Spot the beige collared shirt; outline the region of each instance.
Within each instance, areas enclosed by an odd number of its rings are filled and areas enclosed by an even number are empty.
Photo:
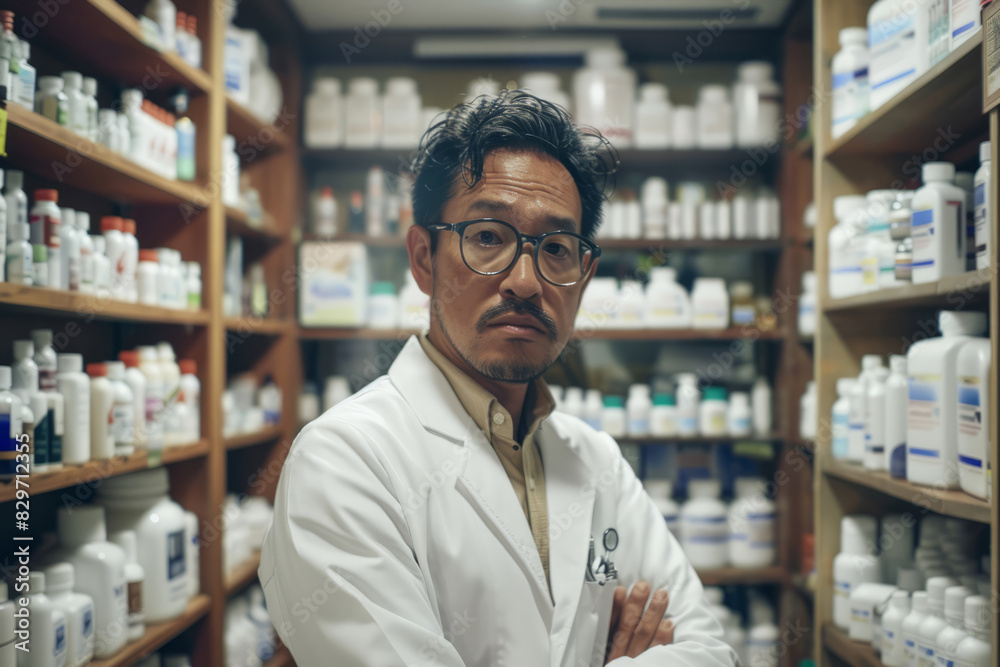
[[[531,529],[547,580],[549,579],[549,547],[546,493],[544,472],[539,450],[534,437],[542,421],[550,415],[554,407],[554,401],[544,381],[540,378],[529,385],[519,426],[514,424],[510,414],[491,393],[457,367],[428,340],[426,333],[418,337],[422,348],[430,359],[443,373],[465,409],[489,440],[505,469]]]

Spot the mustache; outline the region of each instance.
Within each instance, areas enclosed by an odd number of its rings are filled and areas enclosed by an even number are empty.
[[[538,306],[528,301],[519,301],[507,300],[490,308],[481,315],[476,325],[476,329],[479,333],[487,326],[491,320],[509,313],[532,316],[541,324],[550,338],[555,339],[559,336],[555,321]]]

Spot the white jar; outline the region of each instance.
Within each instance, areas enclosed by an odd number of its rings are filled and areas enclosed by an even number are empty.
[[[156,468],[106,480],[98,490],[98,500],[107,510],[109,528],[115,531],[135,530],[138,544],[138,561],[145,573],[144,593],[145,619],[148,624],[161,623],[178,617],[183,613],[189,598],[186,527],[183,508],[170,499],[167,468]]]
[[[720,199],[714,203],[714,209],[713,216],[717,238],[721,240],[729,240],[732,236],[732,205],[730,201],[725,199]]]
[[[78,507],[60,507],[57,512],[57,525],[60,547],[52,556],[54,562],[65,561],[73,565],[75,575],[74,590],[92,597],[94,608],[95,644],[94,657],[98,659],[109,658],[119,651],[127,641],[127,610],[125,564],[125,557],[120,547],[107,541],[107,534],[104,508],[96,505],[86,505]]]
[[[926,21],[920,21],[918,15],[926,11],[926,0],[880,0],[870,7],[867,18],[871,61],[869,76],[871,89],[870,106],[872,110],[877,109],[901,91],[926,70],[928,53]]]
[[[818,280],[814,271],[804,271],[802,277],[802,292],[799,297],[797,326],[799,335],[803,337],[811,337],[815,335],[817,318],[816,313]]]
[[[672,148],[676,150],[689,150],[695,148],[697,140],[698,130],[697,115],[695,107],[686,105],[672,107],[670,115],[670,132]]]
[[[33,248],[36,248],[33,264],[34,274],[33,281],[35,286],[58,288],[61,283],[61,249],[60,245],[61,235],[61,212],[58,206],[58,191],[49,189],[40,189],[34,191],[35,201],[29,216]],[[39,261],[41,257],[37,248],[44,248],[45,261]]]
[[[699,417],[699,406],[701,395],[698,386],[698,377],[693,373],[682,373],[677,375],[677,434],[682,437],[694,437],[698,435]]]
[[[87,374],[90,378],[90,459],[96,461],[108,461],[114,456],[115,442],[114,437],[116,429],[114,422],[114,388],[107,376],[107,368],[103,363],[87,364]]]
[[[620,396],[605,396],[603,400],[604,405],[601,415],[601,429],[613,437],[617,438],[624,437],[627,432],[627,418],[622,399]]]
[[[720,85],[703,85],[699,91],[697,111],[697,148],[721,150],[734,148],[734,137],[733,107],[730,102],[727,87]]]
[[[109,534],[109,541],[119,546],[125,554],[126,562],[125,572],[127,589],[128,617],[128,637],[130,642],[140,639],[145,631],[145,620],[144,591],[145,573],[138,561],[138,550],[136,533],[130,529]]]
[[[692,311],[691,302],[686,289],[676,282],[676,269],[665,267],[655,267],[650,270],[650,281],[646,287],[644,323],[648,328],[683,328],[690,327],[692,322]]]
[[[751,237],[752,231],[755,231],[754,216],[754,201],[745,188],[737,191],[732,201],[732,237],[735,239],[746,239]]]
[[[861,463],[865,460],[865,431],[868,414],[868,386],[876,369],[882,366],[882,358],[878,355],[863,355],[862,360],[862,371],[859,375],[851,391],[849,399],[849,437],[848,460]]]
[[[658,177],[651,177],[644,180],[641,192],[641,208],[643,236],[649,239],[666,239],[668,223],[668,208],[667,181]]]
[[[650,388],[647,384],[635,384],[630,386],[626,406],[628,435],[632,437],[645,437],[650,435],[651,409]]]
[[[949,663],[954,664],[955,653],[958,646],[968,635],[965,629],[964,616],[965,600],[972,596],[972,591],[964,586],[956,586],[946,589],[945,598],[944,615],[948,625],[939,632],[935,640],[935,657],[939,665]]]
[[[678,416],[675,398],[670,394],[654,394],[652,401],[652,407],[650,413],[650,434],[655,437],[666,437],[675,436],[678,431]]]
[[[672,498],[673,486],[669,480],[656,480],[648,479],[643,481],[643,487],[655,504],[658,510],[662,515],[671,533],[676,536],[679,534],[679,508]]]
[[[781,126],[781,88],[773,79],[773,67],[770,63],[757,61],[743,62],[738,66],[738,80],[733,89],[733,104],[736,123],[736,143],[738,147],[745,148],[764,146],[776,146],[780,140],[779,133]]]
[[[834,57],[832,63],[832,82],[833,96],[832,119],[832,137],[836,139],[855,126],[860,119],[868,113],[869,89],[869,73],[868,30],[863,27],[846,27],[839,31],[839,43],[841,48]]]
[[[305,145],[310,148],[338,148],[344,143],[344,102],[341,93],[341,83],[339,79],[331,77],[317,77],[314,82],[312,91],[306,100],[304,138]]]
[[[841,530],[840,551],[834,560],[833,569],[834,588],[833,593],[833,615],[835,624],[846,632],[850,626],[850,596],[854,589],[862,583],[878,583],[881,576],[881,568],[879,558],[873,554],[875,549],[878,523],[874,517],[863,515],[845,515],[841,521]]]
[[[915,192],[912,202],[912,212],[911,234],[913,241],[912,280],[914,284],[938,281],[945,277],[964,273],[966,268],[967,236],[965,227],[966,215],[966,193],[955,184],[955,165],[945,162],[929,162],[922,165],[922,179],[925,185]]]
[[[667,86],[659,83],[647,83],[640,86],[639,94],[639,100],[636,106],[636,114],[634,143],[636,149],[665,149],[670,147],[670,105]]]
[[[981,142],[979,151],[980,165],[974,176],[974,216],[975,230],[974,235],[975,245],[976,269],[989,268],[991,262],[990,249],[990,229],[993,207],[990,190],[990,182],[992,174],[991,159],[991,146],[990,141]]]
[[[729,555],[731,564],[735,567],[748,568],[761,568],[769,566],[774,563],[776,556],[775,540],[776,530],[776,506],[764,493],[765,486],[762,479],[751,477],[741,477],[736,479],[735,488],[736,498],[730,508],[728,516],[729,542]]]
[[[870,643],[876,651],[881,639],[881,626],[877,624],[877,610],[884,607],[897,588],[892,585],[877,583],[863,583],[854,588],[850,597],[850,621],[848,635],[850,639],[857,642]]]
[[[957,646],[954,655],[956,665],[967,665],[971,667],[992,667],[993,661],[990,635],[993,619],[993,615],[988,598],[981,596],[971,596],[965,599],[965,628],[969,635]]]
[[[721,437],[727,435],[727,416],[728,406],[725,387],[710,387],[705,390],[704,395],[699,407],[699,434],[704,437]]]
[[[680,523],[681,545],[690,561],[696,564],[699,569],[711,569],[725,567],[728,563],[728,532],[726,507],[719,499],[721,485],[718,479],[693,479],[688,482],[688,492],[689,500],[682,506]]]
[[[395,293],[395,286],[390,282],[373,282],[368,304],[369,308],[369,317],[368,326],[374,329],[393,329],[399,327],[399,300]]]
[[[588,49],[585,54],[585,67],[575,72],[573,84],[575,123],[596,128],[617,148],[630,148],[633,143],[634,102],[636,98],[636,73],[625,65],[626,55],[622,50],[612,47]]]
[[[62,458],[64,463],[78,465],[86,463],[91,459],[90,390],[90,382],[83,370],[82,354],[58,354],[58,362],[57,387],[65,402],[65,423],[62,444]]]
[[[18,663],[27,667],[62,667],[67,664],[67,621],[65,613],[46,595],[46,580],[43,572],[31,572],[28,577],[28,603],[25,609],[29,615],[27,621],[30,625],[30,639],[28,643],[29,653],[22,653]]]
[[[915,637],[916,641],[916,653],[918,657],[916,664],[922,667],[930,667],[938,664],[936,653],[936,640],[939,633],[946,628],[948,624],[944,617],[944,605],[946,590],[951,587],[958,586],[958,581],[952,577],[942,576],[937,576],[927,579],[927,616],[921,623]],[[964,589],[964,594],[968,596],[968,589]]]
[[[422,106],[421,96],[418,92],[416,80],[408,77],[392,77],[387,80],[383,104],[384,108],[382,146],[386,148],[413,148],[417,146],[423,130],[421,114]]]
[[[734,392],[730,397],[727,409],[726,420],[728,436],[737,437],[750,437],[752,425],[752,415],[750,407],[749,395],[744,392]]]
[[[696,329],[726,329],[730,323],[730,306],[729,297],[726,291],[725,280],[721,278],[696,278],[694,284],[691,297],[692,307],[692,326]]]
[[[139,354],[135,351],[124,351],[119,353],[119,358],[125,366],[124,380],[131,392],[132,398],[135,448],[145,448],[146,438],[145,412],[146,408],[146,377],[139,368]]]
[[[44,573],[44,591],[52,605],[64,613],[66,618],[66,667],[85,667],[93,658],[95,649],[94,622],[94,606],[92,597],[82,593],[74,592],[75,572],[72,565],[64,562],[45,568]]]
[[[353,149],[362,148],[374,148],[380,145],[382,137],[382,111],[378,91],[378,83],[375,79],[366,77],[350,79],[345,104],[345,147]]]

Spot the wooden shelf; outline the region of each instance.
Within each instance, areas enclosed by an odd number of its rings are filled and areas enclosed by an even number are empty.
[[[92,461],[80,466],[66,465],[61,470],[30,475],[27,490],[32,496],[120,475],[136,472],[161,465],[167,465],[206,456],[209,452],[209,444],[206,438],[195,443],[168,447],[162,450],[159,456],[150,454],[147,450],[138,450],[129,457],[120,457],[107,461]],[[0,483],[0,503],[14,501],[18,487],[15,481]]]
[[[793,147],[791,152],[795,155],[801,158],[812,158],[814,149],[814,138],[810,136],[797,141]]]
[[[989,295],[992,269],[987,268],[947,277],[938,282],[906,285],[882,289],[877,291],[838,299],[822,297],[820,306],[823,311],[832,312],[867,309],[901,309],[922,306],[943,306],[954,307],[956,297],[960,298],[963,304],[973,301],[985,300]]]
[[[871,645],[851,640],[848,635],[831,623],[823,626],[822,631],[823,647],[852,667],[883,667],[883,663],[877,657]]]
[[[931,487],[916,485],[906,481],[892,478],[885,472],[875,472],[867,470],[859,465],[837,461],[827,460],[821,469],[828,475],[916,505],[928,511],[981,523],[989,524],[991,520],[991,507],[989,503],[970,496],[960,491],[938,489]]]
[[[709,341],[752,340],[779,341],[783,339],[783,332],[779,330],[769,331],[761,331],[751,327],[742,328],[732,327],[727,329],[716,330],[702,329],[596,329],[584,331],[577,331],[574,335],[574,340],[649,341]],[[419,334],[419,330],[399,329],[337,328],[322,327],[312,328],[299,326],[299,338],[303,340],[352,340],[357,339],[380,340],[404,340],[412,335]]]
[[[48,179],[116,201],[136,203],[176,204],[185,203],[200,207],[207,206],[209,199],[203,187],[194,184],[162,177],[139,165],[123,155],[86,139],[49,119],[14,103],[8,106],[7,151],[10,165]],[[183,218],[178,210],[178,223]]]
[[[291,320],[272,318],[250,317],[225,317],[225,326],[228,331],[233,332],[242,337],[252,335],[279,336],[291,331],[295,323]]]
[[[63,11],[62,2],[53,15],[45,10],[46,24],[37,23],[39,40],[47,50],[51,49],[66,54],[87,73],[88,68],[94,70],[102,77],[113,78],[119,83],[129,86],[170,90],[182,85],[193,92],[207,92],[212,86],[211,76],[203,70],[187,64],[175,52],[161,52],[147,43],[138,19],[114,0],[85,0],[72,3],[72,11]],[[42,7],[34,0],[12,0],[4,6],[14,11],[20,27],[22,20],[36,15]],[[199,36],[204,43],[206,38],[207,28],[199,25]]]
[[[787,571],[779,566],[770,566],[770,567],[754,569],[729,567],[716,569],[696,571],[704,586],[785,584],[789,579]]]
[[[986,128],[986,119],[982,111],[982,30],[971,38],[878,109],[867,114],[850,130],[827,146],[825,155],[829,158],[919,153],[944,138],[951,148],[960,137],[967,141]]]
[[[226,437],[224,441],[226,450],[232,450],[239,449],[269,442],[277,439],[281,437],[283,432],[280,426],[276,425],[272,425],[257,431],[249,433]]]
[[[701,239],[687,240],[657,239],[622,239],[600,238],[596,240],[602,250],[625,250],[642,251],[653,253],[675,250],[731,251],[736,252],[779,252],[785,245],[781,239],[733,239],[705,240]]]
[[[779,444],[782,440],[776,436],[768,438],[722,436],[718,437],[681,437],[639,436],[635,437],[629,436],[616,437],[617,442],[644,445],[659,445],[663,444],[672,445],[697,444],[726,445],[747,443],[754,444]]]
[[[224,584],[225,591],[227,598],[239,592],[257,579],[257,573],[260,562],[260,552],[255,552],[247,561],[236,567],[231,576],[227,577]]]
[[[98,296],[45,288],[29,287],[12,283],[0,282],[0,310],[7,311],[12,310],[83,319],[94,319],[107,321],[144,322],[161,324],[206,326],[210,317],[206,310],[171,309],[113,300],[105,300]]]
[[[249,109],[227,95],[226,100],[226,133],[235,137],[237,153],[245,163],[249,163],[260,157],[276,152],[286,150],[292,146],[294,139],[281,125],[283,121],[280,117],[274,124],[268,123],[261,119]]]
[[[250,224],[247,213],[241,209],[229,206],[225,206],[226,229],[228,233],[239,236],[247,240],[258,240],[270,245],[276,245],[284,240],[285,236],[278,230],[269,225],[254,226]]]
[[[139,660],[154,652],[189,628],[207,614],[211,605],[211,598],[207,595],[197,595],[189,602],[187,607],[180,617],[168,622],[147,626],[146,632],[139,640],[129,643],[118,653],[112,657],[104,660],[95,660],[89,663],[89,667],[127,667],[134,664]]]

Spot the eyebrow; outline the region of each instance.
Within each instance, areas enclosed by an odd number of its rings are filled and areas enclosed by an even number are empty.
[[[495,215],[501,218],[511,213],[512,209],[508,203],[497,200],[477,200],[469,206],[468,211],[478,213],[488,214],[491,216]],[[577,223],[573,218],[555,215],[547,215],[542,219],[542,223],[549,227],[554,231],[569,231],[576,232]]]

